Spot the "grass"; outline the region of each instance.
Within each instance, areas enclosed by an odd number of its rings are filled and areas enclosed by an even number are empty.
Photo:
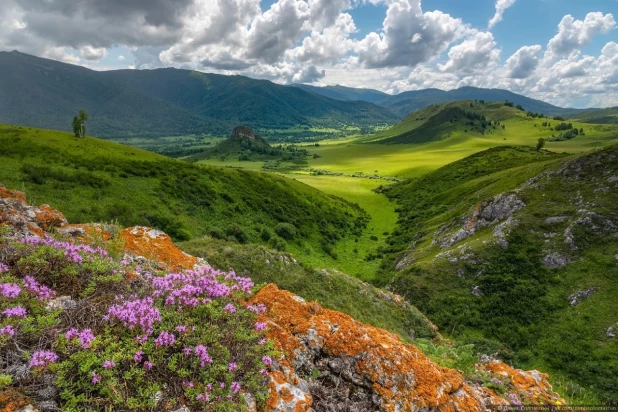
[[[109,221],[116,220],[124,226],[145,225],[163,230],[179,241],[208,233],[245,243],[268,243],[279,248],[291,247],[301,255],[305,249],[310,249],[313,255],[326,255],[340,241],[361,232],[367,217],[358,206],[322,193],[304,184],[267,173],[201,166],[170,159],[138,149],[99,139],[77,139],[66,133],[21,127],[0,126],[0,182],[8,187],[24,190],[34,204],[46,203],[64,212],[71,222]],[[295,225],[296,235],[293,239],[282,239],[272,233],[280,222]],[[270,234],[266,240],[263,231]]]

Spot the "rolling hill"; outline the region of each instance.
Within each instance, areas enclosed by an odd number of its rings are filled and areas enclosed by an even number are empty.
[[[15,52],[0,52],[0,122],[20,124],[30,126],[69,130],[72,117],[80,107],[90,113],[89,133],[102,137],[163,136],[194,134],[225,134],[238,124],[247,124],[256,129],[284,129],[298,126],[340,128],[349,126],[364,127],[380,124],[394,124],[398,118],[389,111],[367,102],[344,102],[267,81],[238,76],[225,76],[178,69],[98,71]]]
[[[586,110],[569,116],[569,118],[577,121],[585,123],[606,124],[618,124],[618,107],[611,108],[599,109]]]
[[[618,172],[618,146],[611,147],[582,155],[566,155],[520,147],[500,147],[487,150],[448,165],[424,176],[391,186],[381,191],[398,204],[399,216],[398,227],[389,238],[382,267],[382,279],[377,283],[405,296],[442,329],[461,342],[473,343],[483,353],[495,353],[520,365],[534,365],[550,372],[564,385],[569,381],[586,394],[592,405],[595,401],[618,402],[618,363],[615,354],[618,349],[618,318],[615,311],[618,293],[618,239],[616,235],[618,216],[616,212]]]
[[[2,125],[0,129],[0,183],[26,192],[35,203],[48,203],[53,207],[62,208],[70,222],[117,222],[125,226],[141,225],[155,227],[180,240],[209,235],[242,243],[251,242],[289,250],[326,256],[339,240],[361,233],[368,217],[358,206],[312,188],[296,181],[265,173],[203,166],[171,159],[128,146],[93,138],[78,139],[64,132]]]
[[[392,128],[373,136],[365,137],[362,141],[385,144],[419,144],[446,140],[456,142],[490,139],[494,141],[493,145],[524,141],[532,145],[536,139],[543,138],[551,143],[570,140],[581,142],[587,140],[591,145],[595,139],[606,140],[601,146],[606,145],[618,137],[618,127],[609,124],[605,125],[590,124],[545,117],[537,113],[527,112],[509,102],[459,101],[438,105],[432,105],[412,113]]]

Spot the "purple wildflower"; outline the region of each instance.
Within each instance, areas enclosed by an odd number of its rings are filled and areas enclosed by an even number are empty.
[[[196,398],[197,401],[209,402],[210,401],[209,394],[207,393],[201,394],[201,393],[197,395]]]
[[[96,338],[90,329],[84,329],[78,334],[78,338],[81,346],[85,349],[89,348],[92,341],[96,339]]]
[[[233,381],[231,385],[231,388],[234,393],[238,393],[240,391],[241,387],[241,386],[238,382],[234,381]]]
[[[65,333],[65,337],[67,340],[71,340],[78,337],[78,330],[75,328],[71,328]]]
[[[185,333],[187,331],[187,327],[183,325],[178,325],[176,328],[177,332],[180,333]]]
[[[264,322],[256,322],[255,325],[255,329],[256,331],[260,331],[264,330],[267,326],[268,325]]]
[[[105,369],[111,369],[115,367],[116,365],[117,364],[113,361],[107,360],[106,359],[103,363],[102,367]]]
[[[4,272],[8,272],[9,271],[9,267],[6,264],[0,263],[0,273]]]
[[[135,362],[140,363],[142,360],[144,352],[142,351],[138,351],[133,355],[135,356],[133,358]]]
[[[236,308],[231,302],[224,307],[224,310],[232,314],[236,312]]]
[[[207,348],[203,345],[199,345],[195,347],[195,355],[199,357],[200,359],[200,364],[203,369],[207,363],[210,364],[213,362],[212,358],[208,355]]]
[[[237,363],[233,362],[231,363],[229,363],[228,367],[228,371],[231,372],[232,372],[238,368],[238,367]]]
[[[144,368],[147,370],[151,370],[154,365],[154,364],[148,361],[144,362]]]
[[[265,369],[260,369],[259,373],[263,375],[265,377],[269,376],[268,375],[268,371]]]
[[[247,306],[247,309],[257,314],[262,313],[266,311],[266,307],[264,304],[260,304],[254,305],[252,304]]]
[[[6,309],[1,313],[8,317],[15,317],[22,318],[26,316],[27,312],[24,308],[20,306],[16,306],[16,307]]]
[[[1,328],[0,329],[0,335],[7,335],[11,337],[14,336],[15,332],[15,330],[13,326],[11,325],[7,325],[5,327]]]
[[[160,334],[155,340],[154,342],[155,346],[171,346],[174,344],[175,340],[175,335],[166,331],[164,331],[160,333]]]
[[[1,295],[6,298],[16,298],[21,293],[21,289],[17,284],[11,283],[4,283],[0,284],[0,295]]]
[[[45,367],[52,363],[54,363],[59,359],[55,352],[49,351],[38,351],[33,353],[32,357],[30,360],[29,367],[30,369],[40,367]]]
[[[271,357],[267,356],[264,356],[262,359],[263,364],[267,366],[271,366],[273,362]]]
[[[92,381],[91,379],[92,384],[96,384],[100,382],[101,376],[95,372],[93,370],[92,375]]]
[[[138,299],[125,302],[121,304],[112,305],[108,310],[108,314],[103,319],[107,321],[114,318],[120,321],[126,327],[132,330],[138,327],[148,335],[152,334],[154,322],[161,322],[161,318],[159,310],[154,305],[154,300],[149,297],[144,299]]]
[[[191,348],[187,347],[185,347],[182,351],[184,355],[189,355],[194,351]]]
[[[31,276],[24,276],[24,288],[34,295],[37,300],[42,301],[46,301],[52,299],[56,295],[54,291],[46,286],[39,283]]]
[[[259,345],[263,345],[267,343],[267,338],[265,338],[261,339],[258,343]]]

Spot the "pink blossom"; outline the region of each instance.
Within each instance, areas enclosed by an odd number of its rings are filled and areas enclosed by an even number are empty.
[[[231,388],[233,392],[238,393],[240,391],[241,387],[241,386],[238,382],[234,381],[231,385]]]
[[[113,361],[107,360],[106,359],[103,363],[102,367],[105,369],[111,369],[115,367],[116,365],[117,364]]]
[[[252,304],[247,306],[247,309],[257,314],[262,313],[266,311],[266,307],[264,304],[260,304],[254,305]]]
[[[7,335],[11,337],[14,336],[15,332],[15,330],[13,326],[11,325],[7,325],[5,327],[1,328],[0,329],[0,335]]]
[[[176,327],[177,332],[182,333],[186,332],[187,331],[187,327],[183,325],[180,325]]]
[[[201,393],[197,395],[196,398],[197,401],[209,402],[210,401],[209,394],[207,393],[201,394]]]
[[[59,359],[55,352],[49,351],[37,351],[33,353],[33,354],[30,360],[29,367],[30,369],[40,367],[45,367],[52,363],[54,363]]]
[[[255,329],[256,331],[260,331],[264,330],[267,326],[268,325],[264,322],[256,322],[255,325]]]
[[[265,377],[269,376],[268,375],[268,371],[265,369],[260,369],[259,373],[263,375]]]
[[[262,358],[262,362],[267,366],[271,366],[273,362],[271,357],[267,356],[265,356]]]
[[[65,337],[67,340],[71,340],[78,337],[78,330],[75,328],[71,328],[65,333]]]
[[[27,312],[23,307],[19,306],[14,306],[16,307],[6,309],[1,313],[10,318],[11,317],[24,318],[27,314]]]
[[[0,263],[0,273],[4,272],[8,272],[9,271],[9,267],[6,264]]]
[[[46,301],[52,299],[56,295],[54,291],[46,286],[41,284],[36,281],[36,279],[31,276],[24,276],[24,288],[34,295],[37,300],[42,301]]]
[[[171,346],[174,344],[175,340],[175,335],[166,331],[164,331],[160,333],[160,334],[155,340],[154,342],[155,346]]]
[[[154,364],[148,361],[144,362],[144,368],[147,370],[151,370],[154,365]]]
[[[4,283],[0,284],[0,295],[1,295],[6,298],[16,298],[21,293],[21,289],[17,284],[11,283]]]
[[[107,321],[115,319],[121,322],[123,326],[127,327],[132,330],[138,327],[149,336],[153,331],[153,326],[155,322],[160,322],[161,318],[159,310],[154,306],[154,302],[152,298],[148,297],[143,299],[137,299],[118,304],[113,305],[108,309],[108,313],[103,319]]]
[[[238,367],[237,363],[233,362],[231,363],[229,363],[228,367],[228,371],[231,372],[232,372],[238,368]]]
[[[90,329],[85,329],[77,335],[81,346],[85,349],[91,348],[90,347],[90,345],[92,341],[96,339],[96,338]]]
[[[236,312],[236,308],[233,304],[229,303],[223,309],[231,314]]]
[[[208,355],[207,348],[203,345],[199,345],[195,347],[195,355],[199,357],[201,367],[204,368],[206,364],[210,364],[213,362],[212,358]]]
[[[259,345],[263,345],[267,343],[267,338],[265,338],[261,339],[258,343]]]
[[[140,363],[142,360],[144,352],[142,351],[138,351],[133,355],[135,356],[133,358],[135,362]]]
[[[92,384],[96,384],[100,382],[101,376],[95,372],[93,370],[92,375],[92,381],[91,379]]]

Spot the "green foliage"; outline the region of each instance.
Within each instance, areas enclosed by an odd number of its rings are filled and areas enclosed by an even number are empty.
[[[297,231],[295,226],[291,224],[287,223],[279,223],[275,228],[275,233],[284,239],[288,240],[292,240],[296,237]]]
[[[77,137],[84,138],[86,135],[86,128],[85,123],[88,119],[87,113],[82,109],[80,109],[78,115],[73,118],[72,124],[74,136]]]
[[[260,235],[262,228],[274,229],[279,224],[293,225],[296,229],[295,241],[304,242],[318,250],[325,241],[330,246],[353,234],[366,223],[366,214],[356,205],[324,194],[303,184],[277,176],[239,170],[208,167],[172,160],[133,148],[90,138],[71,140],[63,133],[24,128],[0,126],[0,181],[7,186],[22,189],[37,202],[47,203],[63,212],[71,222],[116,221],[123,226],[144,225],[162,230],[177,240],[186,240],[209,233],[218,238],[232,237],[239,242],[267,243]]]
[[[541,138],[539,138],[536,147],[536,151],[539,152],[540,152],[540,150],[544,148],[545,144],[545,139]]]

